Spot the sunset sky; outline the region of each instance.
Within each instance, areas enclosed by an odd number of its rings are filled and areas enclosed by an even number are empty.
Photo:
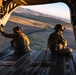
[[[38,5],[27,6],[23,6],[24,8],[28,8],[33,10],[38,11],[42,13],[43,13],[56,16],[67,19],[69,20],[70,18],[70,12],[69,8],[66,4],[59,2],[61,3],[54,3],[50,4]]]

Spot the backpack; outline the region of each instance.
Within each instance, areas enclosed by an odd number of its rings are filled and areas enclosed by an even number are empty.
[[[24,33],[20,33],[18,38],[20,47],[24,48],[25,49],[29,46],[29,42],[30,43],[28,38]]]

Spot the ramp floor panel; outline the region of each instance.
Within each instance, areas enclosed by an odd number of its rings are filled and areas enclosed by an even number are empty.
[[[59,55],[55,54],[57,55],[51,53],[51,51],[48,51],[46,56],[45,60],[43,60],[45,52],[45,50],[38,51],[36,50],[34,51],[30,51],[29,53],[22,55],[11,55],[3,59],[2,61],[10,61],[8,62],[13,61],[15,61],[15,64],[13,65],[0,65],[0,75],[76,75],[75,58],[74,60],[73,57],[76,58],[75,55],[75,53],[70,55]]]

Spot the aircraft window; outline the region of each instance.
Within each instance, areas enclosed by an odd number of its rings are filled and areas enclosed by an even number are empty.
[[[68,47],[70,47],[74,49],[76,48],[75,45],[75,41],[74,37],[73,30],[70,20],[70,12],[69,8],[66,4],[59,2],[61,3],[48,4],[42,5],[22,6],[18,8],[15,10],[14,11],[11,15],[5,27],[4,28],[5,32],[10,33],[12,33],[12,28],[16,26],[21,26],[23,30],[24,33],[27,34],[28,38],[29,37],[31,43],[30,46],[32,50],[43,50],[45,49],[47,44],[47,40],[51,32],[52,33],[54,31],[53,29],[56,24],[60,24],[64,25],[66,29],[63,33],[64,37],[67,39],[68,43]],[[4,37],[0,34],[0,50],[4,50],[5,48],[10,46],[10,43],[11,39]]]

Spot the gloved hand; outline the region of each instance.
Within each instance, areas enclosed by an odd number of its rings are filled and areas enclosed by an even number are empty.
[[[4,32],[4,29],[3,31],[2,26],[0,26],[0,32]]]
[[[28,50],[30,50],[30,47],[28,45]]]
[[[26,50],[30,50],[30,47],[28,46],[26,46]]]

